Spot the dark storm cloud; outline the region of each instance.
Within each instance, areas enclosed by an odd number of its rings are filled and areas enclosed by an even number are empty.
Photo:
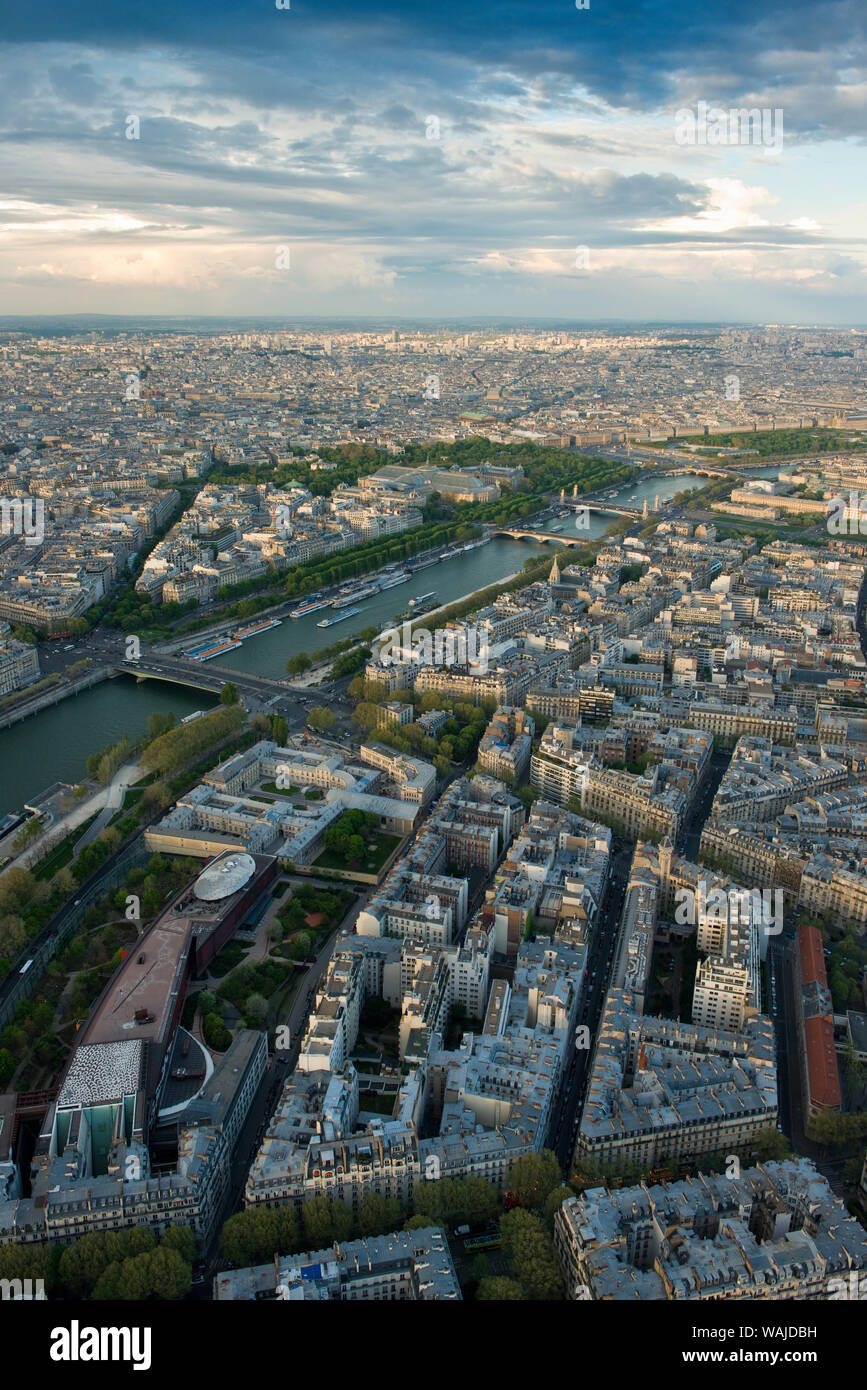
[[[205,69],[213,64],[230,88],[253,95],[251,68],[259,70],[258,99],[271,105],[280,100],[278,69],[292,80],[291,104],[297,104],[308,81],[310,101],[321,100],[325,83],[338,101],[342,90],[365,77],[372,93],[377,80],[398,78],[445,84],[455,94],[491,83],[492,96],[506,99],[514,82],[557,82],[582,87],[616,107],[643,111],[694,98],[731,103],[752,92],[780,98],[799,91],[807,128],[813,133],[858,132],[858,114],[847,102],[822,109],[821,94],[864,71],[867,48],[867,7],[859,0],[769,0],[761,5],[745,0],[710,6],[690,0],[595,0],[591,9],[578,12],[569,0],[514,0],[469,5],[463,0],[411,5],[402,0],[293,0],[289,11],[267,3],[211,3],[207,0],[117,2],[101,0],[74,6],[51,0],[36,7],[19,6],[7,12],[4,25],[6,42],[64,41],[122,50],[157,48],[198,54]],[[797,109],[789,118],[793,130],[800,122]]]

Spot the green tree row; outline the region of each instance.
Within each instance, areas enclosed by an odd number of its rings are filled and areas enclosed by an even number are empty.
[[[0,1279],[43,1279],[48,1298],[138,1301],[149,1300],[179,1300],[190,1291],[192,1266],[196,1252],[196,1238],[189,1227],[175,1224],[159,1238],[148,1228],[139,1225],[119,1232],[89,1233],[67,1245],[53,1243],[36,1245],[8,1244],[0,1247]]]
[[[166,732],[148,744],[142,753],[141,762],[148,771],[164,774],[181,768],[194,757],[222,742],[233,733],[239,731],[245,720],[244,711],[238,704],[232,703],[206,714],[189,724],[183,724]]]

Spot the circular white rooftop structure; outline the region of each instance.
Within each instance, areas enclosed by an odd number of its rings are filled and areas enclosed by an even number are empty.
[[[233,852],[215,860],[199,875],[194,887],[195,896],[202,901],[217,901],[230,896],[241,888],[254,874],[256,867],[254,858],[246,852]]]

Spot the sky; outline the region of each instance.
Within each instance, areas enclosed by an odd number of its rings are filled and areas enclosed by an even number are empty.
[[[105,314],[556,318],[867,325],[867,6],[864,1],[746,0],[592,0],[580,10],[573,0],[437,0],[281,0],[237,0],[100,0],[73,5],[49,2],[6,9],[0,53],[0,314]],[[764,125],[743,126],[729,112],[764,111]]]

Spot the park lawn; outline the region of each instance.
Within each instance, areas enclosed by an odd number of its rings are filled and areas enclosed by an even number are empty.
[[[210,973],[217,978],[221,979],[242,962],[250,946],[232,939],[219,953],[210,968]]]
[[[95,821],[100,812],[98,811],[88,819],[68,834],[32,871],[34,878],[41,880],[50,878],[61,868],[66,866],[72,859],[75,845]]]
[[[218,999],[227,1001],[245,1015],[249,997],[257,994],[269,1000],[288,983],[294,982],[296,973],[288,964],[270,958],[251,964],[243,964],[225,978],[217,989]]]
[[[389,835],[382,832],[375,832],[372,840],[367,843],[367,851],[364,857],[356,863],[347,861],[346,857],[331,850],[324,850],[313,863],[313,868],[324,868],[363,872],[377,872],[402,840],[400,836]]]

